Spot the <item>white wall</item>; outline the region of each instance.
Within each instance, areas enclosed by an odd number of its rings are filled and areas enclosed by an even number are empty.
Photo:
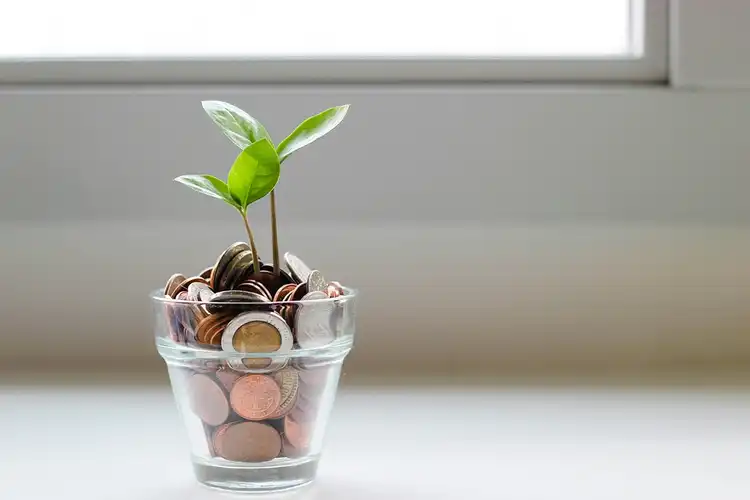
[[[277,140],[305,116],[331,105],[351,102],[351,112],[340,129],[285,163],[279,194],[282,244],[334,277],[362,290],[359,338],[350,370],[375,371],[390,363],[403,370],[627,369],[679,365],[745,363],[750,357],[747,324],[750,199],[750,139],[750,93],[699,93],[652,87],[585,88],[462,86],[45,87],[0,89],[0,276],[5,277],[0,293],[0,359],[6,366],[31,360],[48,365],[96,364],[103,359],[155,366],[147,293],[174,271],[194,272],[210,263],[226,244],[242,237],[241,223],[229,208],[177,185],[170,179],[186,171],[224,174],[236,152],[203,115],[199,100],[210,98],[232,101],[264,121]],[[268,243],[265,206],[253,213],[265,249]]]

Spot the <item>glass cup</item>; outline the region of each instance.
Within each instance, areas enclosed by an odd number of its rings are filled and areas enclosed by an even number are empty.
[[[189,439],[195,476],[204,485],[225,490],[244,491],[278,491],[302,486],[314,481],[322,449],[327,422],[335,399],[342,362],[353,346],[355,291],[345,288],[342,296],[318,300],[274,302],[206,302],[171,299],[160,291],[151,294],[156,314],[156,346],[166,363],[178,411]]]

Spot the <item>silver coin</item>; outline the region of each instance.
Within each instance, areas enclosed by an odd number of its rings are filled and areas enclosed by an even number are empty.
[[[187,299],[191,301],[201,301],[205,300],[201,297],[213,295],[213,292],[207,284],[200,282],[195,282],[188,285],[187,295]]]
[[[315,291],[324,292],[326,289],[328,284],[321,272],[316,270],[312,270],[308,275],[307,284],[307,288],[308,292],[317,292]],[[324,294],[326,298],[328,296]]]
[[[333,312],[334,304],[329,301],[322,301],[319,303],[305,303],[299,306],[295,316],[295,331],[298,344],[303,348],[311,348],[323,346],[333,341],[335,337],[331,325],[331,317]],[[314,301],[327,298],[327,295],[321,291],[315,291],[307,294],[301,299],[304,301]]]
[[[299,283],[307,282],[311,269],[311,268],[304,263],[300,258],[288,252],[285,252],[284,259],[294,279]]]
[[[278,336],[279,346],[272,354],[286,353],[291,350],[295,341],[291,330],[284,320],[278,313],[254,311],[240,314],[230,321],[224,331],[221,339],[222,349],[227,352],[259,352],[266,353],[267,351],[259,350],[265,347],[259,344],[258,351],[250,349],[238,351],[235,347],[235,335],[240,335],[241,328],[246,325],[262,323],[271,328],[261,328],[266,335],[271,332]],[[248,373],[264,373],[278,370],[287,364],[288,358],[273,360],[269,358],[253,358],[258,360],[266,359],[270,362],[268,366],[258,367],[249,367],[240,359],[229,360],[228,364],[236,370]],[[262,339],[263,333],[257,330],[262,325],[257,325],[249,330],[241,333],[246,337],[244,344],[246,348],[253,345],[254,339]]]

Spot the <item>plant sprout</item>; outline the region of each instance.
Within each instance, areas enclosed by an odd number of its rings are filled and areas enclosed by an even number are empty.
[[[247,217],[247,206],[270,193],[270,212],[271,216],[274,274],[280,275],[280,266],[277,225],[275,187],[280,174],[280,164],[295,152],[322,137],[335,128],[346,116],[349,106],[345,105],[333,107],[308,118],[295,128],[293,132],[275,148],[268,132],[260,122],[238,107],[222,101],[203,101],[202,105],[205,111],[226,137],[242,150],[229,173],[227,183],[208,175],[178,177],[176,180],[200,192],[223,200],[239,210],[243,218],[252,249],[255,269],[258,270],[257,253]]]

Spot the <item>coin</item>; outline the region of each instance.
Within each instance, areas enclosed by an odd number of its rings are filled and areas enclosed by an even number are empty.
[[[316,414],[317,410],[312,413],[308,413],[302,410],[299,406],[295,406],[292,410],[287,416],[288,417],[295,422],[303,426],[306,426],[314,423],[316,418]]]
[[[310,435],[308,426],[300,423],[295,420],[289,415],[284,419],[284,431],[285,437],[294,448],[301,451],[307,448],[310,443]]]
[[[245,250],[236,255],[229,263],[224,271],[218,279],[218,290],[230,290],[243,281],[253,273],[253,255],[251,250]]]
[[[189,381],[188,391],[190,408],[202,421],[209,425],[216,426],[224,423],[229,416],[229,405],[223,390],[216,382],[206,375],[198,373],[193,375]]]
[[[216,371],[215,375],[219,381],[224,387],[227,391],[231,391],[231,389],[236,381],[242,376],[236,372],[229,369],[222,369],[217,371]]]
[[[290,305],[286,307],[284,318],[287,323],[290,327],[294,328],[294,318],[298,306],[296,305]]]
[[[334,303],[327,301],[323,301],[317,304],[307,303],[299,307],[295,315],[294,322],[294,331],[298,344],[303,348],[311,348],[323,346],[333,341],[335,337],[331,324],[331,320],[334,307]],[[328,298],[322,291],[315,291],[309,293],[303,297],[303,301],[313,301]]]
[[[205,318],[206,314],[200,307],[192,304],[186,304],[181,306],[181,313],[180,318],[186,339],[191,342],[195,342],[197,338],[197,327],[204,318]]]
[[[266,296],[257,293],[240,290],[227,290],[213,294],[206,305],[208,312],[213,313],[224,311],[240,311],[250,309],[259,309],[262,304],[270,301]]]
[[[305,385],[299,392],[296,404],[295,406],[299,408],[303,412],[307,414],[313,414],[317,411],[318,405],[318,401],[322,394],[322,391],[315,390],[311,391]]]
[[[303,299],[303,298],[307,293],[307,283],[300,283],[294,290],[289,300],[295,301],[299,301]]]
[[[292,276],[297,283],[303,283],[307,282],[311,269],[298,257],[288,252],[285,252],[284,259],[290,271]]]
[[[180,319],[178,315],[177,304],[164,303],[164,312],[170,337],[174,342],[181,343],[185,343],[185,340],[182,335],[182,328]]]
[[[210,280],[211,273],[213,269],[213,267],[209,267],[205,269],[198,275],[200,276],[206,280]]]
[[[265,263],[267,264],[263,264],[260,268],[260,270],[264,270],[266,271],[273,272],[274,270],[274,265],[271,263]]]
[[[218,325],[210,331],[208,338],[208,344],[216,346],[220,346],[221,342],[221,339],[223,335],[224,325]]]
[[[212,270],[209,281],[209,284],[213,290],[220,291],[217,287],[218,280],[225,270],[230,261],[238,254],[243,251],[250,250],[249,245],[243,242],[236,242],[228,247],[218,258]]]
[[[307,288],[308,292],[325,291],[328,283],[327,282],[320,271],[312,270],[308,276],[307,283]]]
[[[178,273],[171,276],[168,280],[165,286],[164,293],[167,296],[174,298],[174,294],[175,294],[180,283],[181,283],[187,278],[183,275]]]
[[[222,336],[221,345],[224,350],[230,352],[261,353],[285,353],[292,349],[294,341],[294,337],[287,323],[277,313],[253,311],[241,314],[234,318],[227,326]],[[270,358],[246,358],[238,363],[237,360],[230,360],[230,366],[236,369],[269,369],[278,368],[286,363],[286,359],[279,360],[274,363]]]
[[[340,286],[339,288],[331,282],[326,287],[324,291],[329,298],[336,298],[341,296],[343,291]]]
[[[240,422],[228,426],[220,432],[217,432],[214,438],[217,454],[225,459],[238,462],[263,462],[272,460],[280,454],[282,444],[280,435],[271,425],[255,422]]]
[[[278,289],[275,294],[273,298],[273,302],[279,302],[283,301],[285,296],[293,291],[296,285],[292,283],[287,283]]]
[[[249,276],[249,279],[259,282],[267,288],[272,297],[279,288],[288,283],[287,280],[282,276],[278,276],[269,271],[262,270]]]
[[[194,283],[203,283],[207,285],[209,283],[205,279],[199,276],[194,276],[189,278],[188,278],[180,283],[177,287],[177,291],[187,291],[190,285]]]
[[[230,426],[235,424],[237,422],[229,422],[221,425],[214,430],[213,435],[211,439],[211,443],[210,447],[212,452],[214,456],[221,456],[221,452],[220,447],[223,446],[223,435]]]
[[[279,385],[281,392],[281,402],[277,411],[267,418],[273,419],[285,416],[295,405],[297,398],[299,386],[299,376],[297,370],[290,368],[286,368],[275,373],[273,376],[274,381]]]
[[[298,458],[304,455],[303,451],[299,450],[290,444],[288,440],[285,437],[282,441],[282,455],[291,458]]]
[[[230,405],[239,416],[248,420],[264,420],[277,411],[280,404],[281,395],[279,387],[271,377],[265,375],[254,374],[250,375],[245,375],[236,381],[230,392]]]
[[[204,282],[192,282],[187,288],[187,299],[191,301],[202,301],[204,296],[209,298],[213,295],[213,291],[210,288],[208,284]]]
[[[196,328],[196,340],[200,343],[209,345],[211,337],[215,335],[217,331],[221,333],[229,322],[234,317],[234,313],[223,313],[219,314],[212,314],[202,319],[198,324]]]
[[[266,296],[270,301],[272,298],[272,296],[268,289],[261,283],[253,280],[246,280],[235,287],[236,290],[241,290],[254,292]]]

